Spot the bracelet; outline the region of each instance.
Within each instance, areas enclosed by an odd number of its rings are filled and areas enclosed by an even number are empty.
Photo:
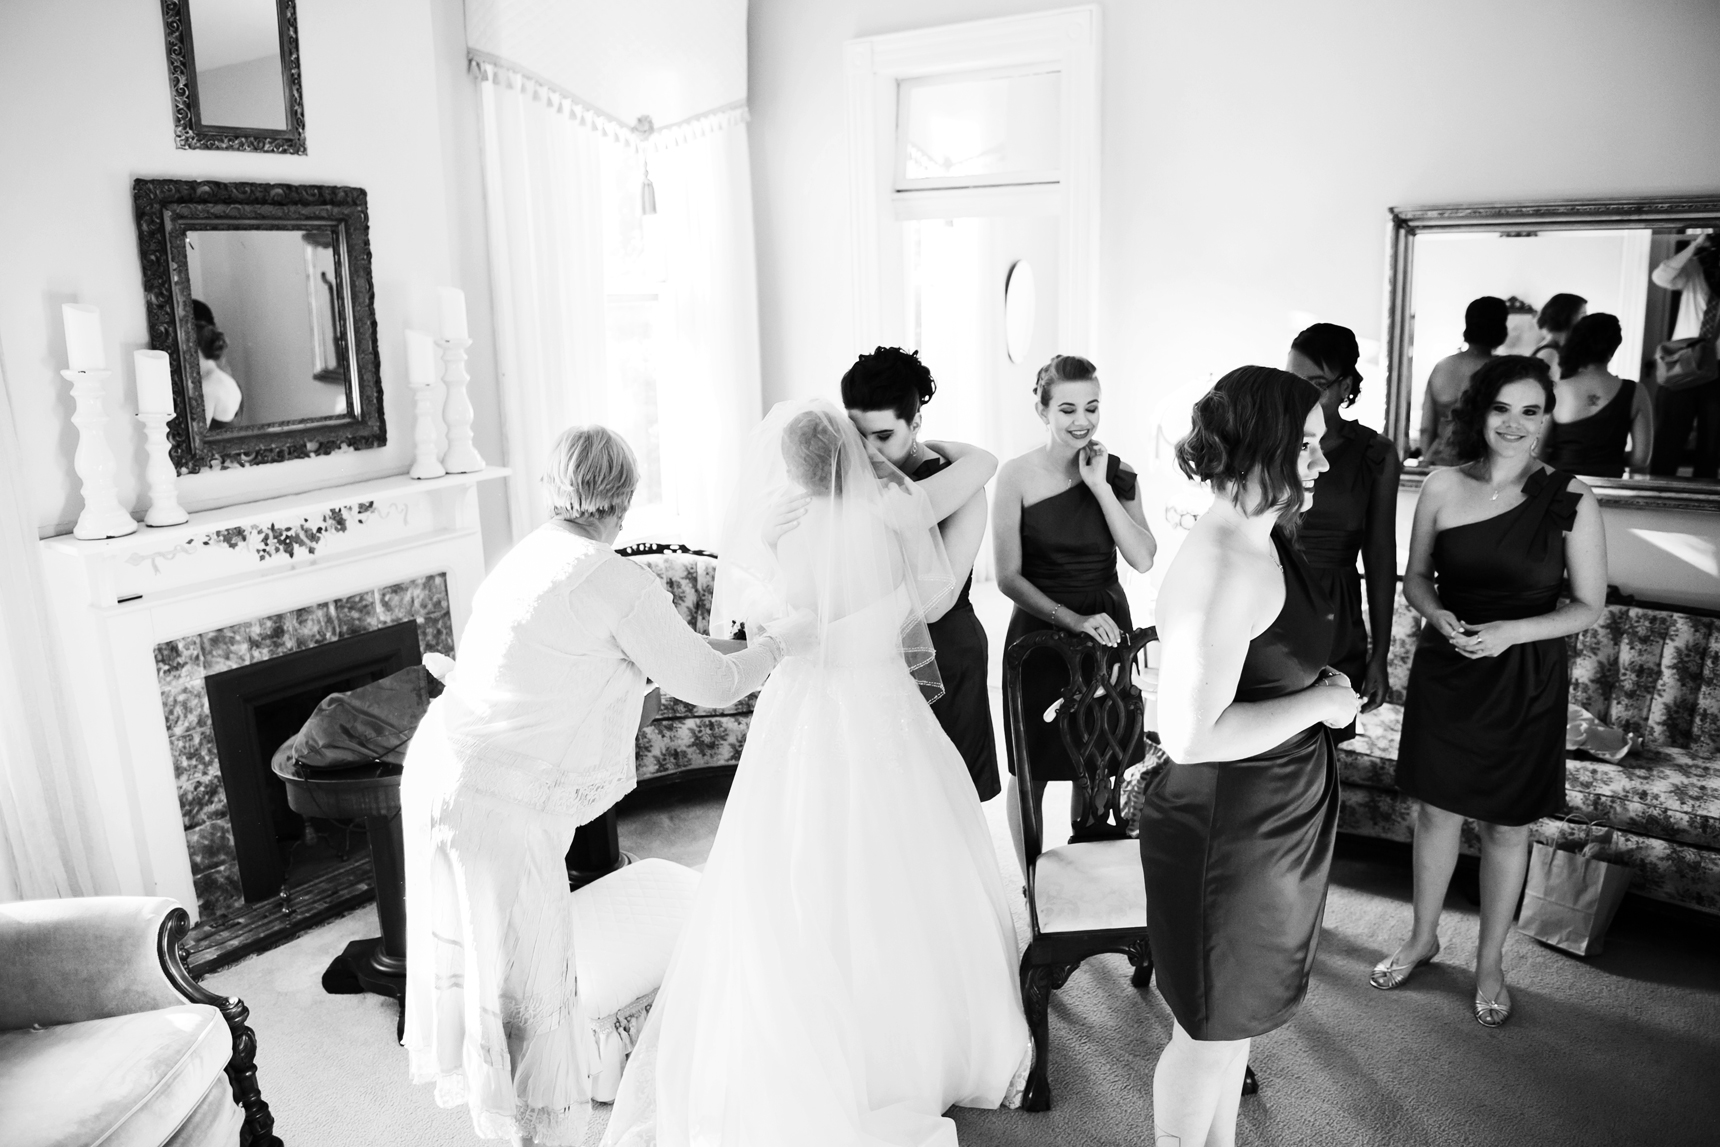
[[[1058,611],[1062,608],[1059,604],[1054,603],[1051,610],[1050,621],[1055,628],[1059,624],[1057,618]]]

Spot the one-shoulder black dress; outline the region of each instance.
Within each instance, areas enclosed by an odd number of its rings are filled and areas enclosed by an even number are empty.
[[[1080,615],[1107,613],[1125,634],[1133,627],[1129,606],[1118,577],[1115,542],[1097,499],[1082,481],[1069,489],[1022,508],[1019,526],[1022,576],[1051,600]],[[1021,687],[1027,721],[1026,739],[1036,781],[1073,781],[1077,773],[1065,750],[1055,722],[1044,721],[1047,712],[1060,698],[1068,680],[1067,666],[1057,654],[1040,650],[1023,664]],[[1121,501],[1129,501],[1136,496],[1136,474],[1122,471],[1118,456],[1108,456],[1106,480]],[[1016,606],[1007,629],[1006,648],[1027,633],[1052,628],[1052,624]]]
[[[945,693],[931,705],[935,717],[964,759],[980,800],[989,800],[1001,791],[987,681],[989,649],[986,633],[970,602],[971,572],[955,604],[942,618],[928,624]],[[915,469],[911,475],[917,482],[935,474],[950,463],[934,453]]]
[[[1467,659],[1431,624],[1423,624],[1408,681],[1395,780],[1401,792],[1438,808],[1492,824],[1517,826],[1560,811],[1564,807],[1568,672],[1565,640],[1556,638],[1513,645],[1494,658]],[[1537,471],[1524,482],[1525,501],[1501,515],[1438,532],[1432,554],[1439,602],[1460,620],[1471,624],[1544,615],[1556,607],[1565,573],[1564,533],[1573,527],[1580,496],[1567,488],[1571,475],[1556,471]]]
[[[1589,415],[1567,423],[1551,422],[1546,429],[1547,440],[1542,459],[1549,465],[1572,474],[1615,478],[1623,476],[1627,441],[1634,423],[1634,399],[1636,382],[1624,379],[1613,399]]]
[[[1151,953],[1159,990],[1182,1029],[1199,1040],[1235,1040],[1263,1034],[1287,1022],[1306,994],[1324,908],[1339,807],[1339,787],[1331,729],[1316,723],[1267,751],[1242,761],[1167,765],[1158,770],[1144,795],[1140,827]],[[1274,532],[1273,539],[1284,568],[1285,602],[1273,624],[1250,642],[1237,687],[1236,701],[1259,703],[1311,687],[1327,661],[1333,628],[1332,610],[1297,549]]]
[[[1313,506],[1302,516],[1296,541],[1308,564],[1312,578],[1333,606],[1335,623],[1332,649],[1327,663],[1345,674],[1360,692],[1368,663],[1369,642],[1364,617],[1366,599],[1357,561],[1367,535],[1373,500],[1381,473],[1391,455],[1391,443],[1374,430],[1349,420],[1342,425],[1342,442],[1326,455],[1330,467],[1316,478]],[[1339,744],[1355,735],[1354,722],[1334,735]]]

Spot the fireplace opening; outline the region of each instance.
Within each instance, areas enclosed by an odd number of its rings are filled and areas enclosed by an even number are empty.
[[[288,808],[285,785],[270,769],[271,758],[280,745],[296,734],[323,698],[373,682],[421,661],[416,621],[408,621],[205,677],[217,755],[227,799],[242,894],[247,904],[270,898],[342,860],[365,843],[363,823],[306,818]]]

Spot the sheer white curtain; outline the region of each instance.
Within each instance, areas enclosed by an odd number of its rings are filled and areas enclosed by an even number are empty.
[[[538,477],[555,436],[568,425],[605,421],[605,318],[602,171],[604,149],[620,146],[603,128],[549,88],[505,69],[480,62],[474,64],[480,95],[484,173],[498,373],[506,431],[506,464],[514,470],[508,484],[514,536],[517,540],[548,519],[548,504]]]
[[[716,544],[726,503],[738,474],[742,446],[763,413],[758,338],[757,292],[747,131],[743,113],[737,110],[711,117],[707,126],[667,140],[650,155],[675,316],[675,348],[659,384],[664,501],[688,544],[711,549]]]
[[[84,749],[61,691],[63,681],[50,631],[36,535],[31,523],[18,437],[8,390],[0,377],[0,901],[101,894],[118,891],[110,858],[100,844],[95,796],[86,771]]]

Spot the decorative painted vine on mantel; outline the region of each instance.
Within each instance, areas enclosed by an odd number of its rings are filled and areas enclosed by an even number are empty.
[[[350,525],[362,525],[376,513],[375,501],[364,501],[348,505],[331,507],[315,518],[305,517],[293,524],[269,523],[230,527],[208,533],[188,544],[206,546],[221,545],[231,550],[247,550],[255,554],[259,562],[281,554],[291,559],[300,554],[314,557],[326,533],[345,534]]]

